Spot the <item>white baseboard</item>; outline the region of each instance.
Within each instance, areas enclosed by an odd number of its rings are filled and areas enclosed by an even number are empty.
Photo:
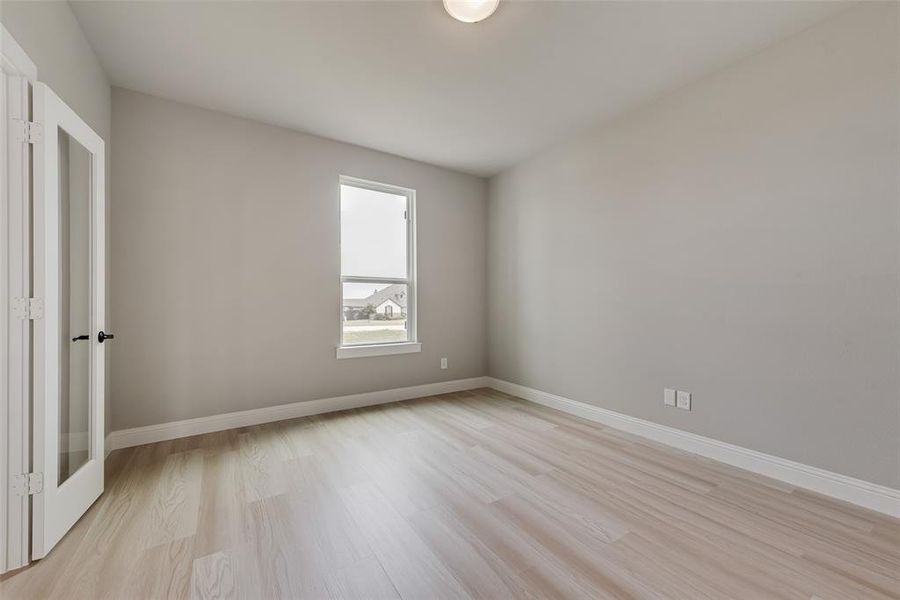
[[[872,483],[687,432],[531,388],[489,377],[489,387],[514,396],[637,435],[686,451],[709,458],[806,489],[896,517],[900,517],[900,490]]]
[[[900,490],[890,488],[691,433],[491,377],[472,378],[301,402],[166,423],[111,432],[106,438],[106,454],[117,449],[253,425],[452,392],[488,387],[549,407],[756,473],[889,515],[900,518]]]
[[[117,449],[259,424],[405,400],[484,387],[489,387],[489,377],[476,377],[344,396],[321,399],[229,413],[121,430],[111,432],[107,437],[106,446],[107,453]]]

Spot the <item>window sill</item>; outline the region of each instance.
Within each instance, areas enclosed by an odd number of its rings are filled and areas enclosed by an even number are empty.
[[[413,353],[417,353],[421,351],[421,343],[417,342],[404,342],[400,343],[369,345],[347,346],[336,347],[336,359],[342,359],[369,357]]]

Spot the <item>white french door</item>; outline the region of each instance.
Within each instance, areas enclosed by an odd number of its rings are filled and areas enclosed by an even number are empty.
[[[43,304],[41,317],[34,320],[33,421],[32,474],[32,559],[43,558],[101,494],[104,486],[104,348],[105,246],[105,152],[103,140],[45,84],[36,83],[33,96],[33,198],[33,263],[34,297]]]
[[[31,442],[30,400],[31,366],[31,321],[24,312],[26,298],[31,298],[31,164],[27,141],[23,138],[21,125],[30,118],[32,85],[37,79],[36,66],[0,23],[0,573],[26,565],[30,558],[30,499],[19,484],[30,470]]]

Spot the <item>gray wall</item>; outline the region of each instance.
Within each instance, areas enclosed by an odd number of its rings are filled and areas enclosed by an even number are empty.
[[[550,150],[492,179],[489,196],[489,371],[492,376],[692,432],[885,485],[900,487],[900,212],[900,105],[898,4],[862,4],[716,74]],[[662,397],[665,386],[694,392],[694,412],[663,408]]]
[[[110,138],[111,92],[109,83],[98,60],[86,39],[67,2],[14,1],[4,0],[0,5],[0,20],[37,67],[39,80],[45,83],[102,137],[108,145]]]
[[[484,375],[486,371],[486,181],[369,150],[120,89],[114,87],[112,190],[116,201],[112,216],[112,315],[117,327],[115,368],[112,374],[113,428],[119,429],[333,396]],[[340,173],[417,189],[420,354],[336,360],[340,311],[339,184]],[[438,368],[441,356],[449,357],[449,370]]]
[[[91,127],[105,141],[107,170],[107,212],[111,201],[109,191],[110,173],[111,91],[109,82],[98,60],[86,39],[67,2],[28,2],[3,0],[0,4],[0,21],[36,65],[39,81],[45,83]],[[110,408],[109,381],[113,349],[107,347],[107,365],[106,430],[110,431]],[[114,330],[114,325],[107,319],[107,330]],[[107,292],[107,306],[109,306],[109,286]]]

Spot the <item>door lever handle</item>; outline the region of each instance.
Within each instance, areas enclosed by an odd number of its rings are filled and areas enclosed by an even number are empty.
[[[87,340],[90,339],[90,336],[86,334],[82,335],[80,335],[72,338],[72,342],[83,340]]]
[[[101,331],[100,331],[98,335],[98,339],[99,343],[103,343],[107,339],[114,339],[114,335],[112,334],[106,334],[105,332]]]

